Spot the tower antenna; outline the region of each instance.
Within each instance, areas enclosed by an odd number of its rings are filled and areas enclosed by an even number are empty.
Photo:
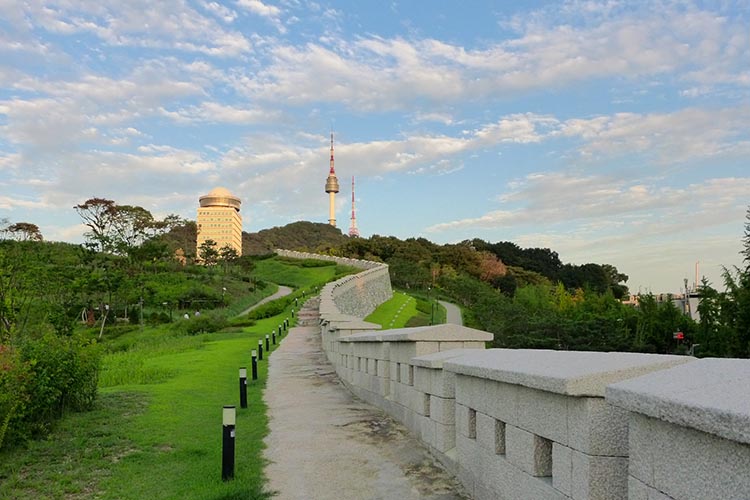
[[[352,175],[352,186],[351,190],[352,194],[351,205],[351,224],[349,229],[349,233],[348,233],[350,237],[360,237],[359,231],[357,227],[355,207],[355,179]]]
[[[325,192],[329,194],[329,224],[336,227],[335,208],[335,194],[339,192],[339,184],[335,173],[334,162],[334,142],[333,131],[331,131],[330,142],[330,167],[328,176],[325,187]]]

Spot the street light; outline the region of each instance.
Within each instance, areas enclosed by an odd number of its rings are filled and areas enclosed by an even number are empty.
[[[163,302],[162,304],[164,307],[169,309],[169,312],[170,322],[172,322],[172,309],[171,307],[167,307],[169,306],[169,302]]]
[[[226,287],[222,287],[222,306],[225,307],[225,301]]]

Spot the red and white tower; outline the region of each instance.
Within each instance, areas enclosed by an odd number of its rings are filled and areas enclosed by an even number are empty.
[[[329,175],[326,182],[325,188],[325,192],[329,194],[329,224],[336,227],[335,208],[335,194],[339,192],[339,184],[335,173],[334,164],[333,132],[331,132],[330,161]]]
[[[352,191],[351,210],[351,222],[348,234],[351,237],[359,237],[359,231],[357,227],[355,207],[355,183],[354,176],[352,176],[352,186],[351,193]]]

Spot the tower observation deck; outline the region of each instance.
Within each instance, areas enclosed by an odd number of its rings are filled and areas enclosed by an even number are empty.
[[[336,227],[335,206],[335,194],[339,192],[339,184],[335,173],[334,162],[333,132],[331,132],[330,157],[330,168],[325,187],[325,192],[329,194],[329,224]]]

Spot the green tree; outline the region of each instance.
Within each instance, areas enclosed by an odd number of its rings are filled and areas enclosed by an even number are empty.
[[[215,265],[219,257],[219,252],[216,247],[217,247],[217,243],[213,240],[207,239],[199,246],[198,251],[198,255],[200,259],[204,265]]]
[[[100,251],[111,251],[111,233],[112,225],[115,213],[115,202],[112,200],[94,197],[87,200],[83,203],[73,207],[81,218],[84,224],[91,230],[84,235],[92,246]]]
[[[13,239],[20,241],[42,241],[43,237],[39,227],[35,224],[24,222],[19,222],[10,225],[5,228],[5,232]]]

